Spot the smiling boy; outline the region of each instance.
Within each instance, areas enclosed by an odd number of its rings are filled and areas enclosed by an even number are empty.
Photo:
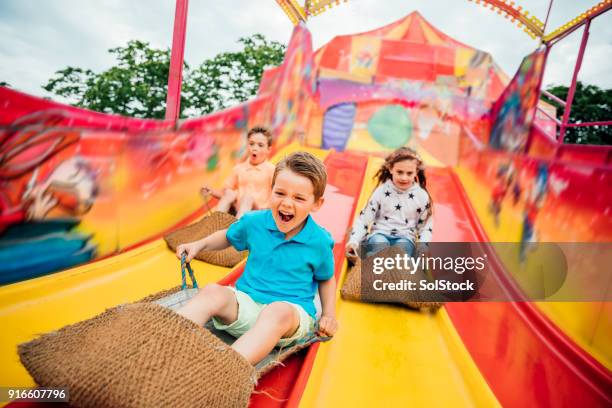
[[[270,190],[275,167],[268,161],[268,157],[272,143],[272,135],[268,128],[257,126],[250,129],[247,135],[247,159],[234,167],[230,176],[225,182],[223,190],[212,189],[208,186],[202,186],[201,193],[205,201],[209,198],[206,195],[210,194],[219,199],[216,210],[227,213],[233,205],[238,219],[245,213],[254,209],[260,209],[269,208]]]
[[[176,253],[179,258],[186,252],[188,261],[201,250],[220,250],[232,245],[238,250],[250,250],[244,272],[237,282],[235,288],[212,284],[207,285],[177,312],[201,326],[212,318],[216,329],[224,330],[238,338],[232,347],[252,364],[259,362],[277,345],[284,347],[294,344],[315,331],[316,311],[313,298],[318,288],[322,306],[322,314],[318,324],[318,334],[333,336],[338,328],[335,313],[335,292],[333,242],[329,233],[315,223],[310,214],[322,206],[327,176],[323,163],[309,153],[297,152],[282,160],[275,168],[272,183],[271,209],[249,212],[226,230],[219,231],[201,240],[179,246]]]

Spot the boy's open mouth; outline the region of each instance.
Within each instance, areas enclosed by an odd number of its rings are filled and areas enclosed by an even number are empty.
[[[291,221],[294,217],[294,215],[292,214],[285,213],[281,211],[278,211],[278,214],[280,218],[283,222],[287,222]]]

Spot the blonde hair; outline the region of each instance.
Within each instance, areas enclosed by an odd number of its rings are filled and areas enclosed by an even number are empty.
[[[324,193],[327,181],[327,174],[325,166],[323,162],[308,152],[295,152],[281,160],[275,167],[272,183],[274,185],[278,173],[283,170],[288,169],[299,175],[308,178],[311,182],[313,186],[313,191],[315,200],[318,200]]]

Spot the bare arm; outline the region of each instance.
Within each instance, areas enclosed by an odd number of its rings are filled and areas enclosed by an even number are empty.
[[[334,276],[328,280],[319,282],[319,293],[322,305],[322,315],[319,324],[319,334],[333,336],[336,332],[338,328],[338,324],[336,318],[336,284]]]
[[[206,185],[201,188],[202,193],[208,194],[215,198],[220,199],[225,193],[227,189],[226,188],[218,189],[213,188]]]
[[[190,243],[182,244],[177,247],[176,254],[179,259],[181,259],[183,253],[186,252],[188,257],[186,259],[188,263],[194,258],[196,254],[202,250],[221,250],[230,246],[230,244],[226,237],[227,229],[217,231],[210,235],[202,239]]]
[[[229,242],[226,237],[227,229],[223,229],[215,232],[207,237],[199,241],[203,243],[201,249],[210,250],[220,250],[228,248],[231,244]]]

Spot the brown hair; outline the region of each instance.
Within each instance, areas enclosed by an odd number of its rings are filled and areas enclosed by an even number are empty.
[[[391,169],[395,163],[406,160],[414,160],[417,164],[417,171],[416,180],[423,189],[425,190],[429,197],[428,215],[431,216],[433,207],[433,201],[426,187],[426,176],[422,161],[416,150],[408,147],[400,147],[386,157],[383,165],[377,172],[374,177],[379,185],[392,178]]]
[[[247,141],[252,135],[257,134],[262,134],[267,138],[268,146],[269,147],[271,147],[273,140],[272,134],[270,130],[266,127],[260,126],[254,126],[248,131],[247,136]]]
[[[308,152],[295,152],[286,157],[276,165],[273,177],[272,184],[273,186],[279,172],[283,170],[288,169],[299,175],[303,176],[309,179],[313,186],[313,190],[315,201],[322,197],[326,186],[327,178],[327,174],[325,166],[323,162]]]

